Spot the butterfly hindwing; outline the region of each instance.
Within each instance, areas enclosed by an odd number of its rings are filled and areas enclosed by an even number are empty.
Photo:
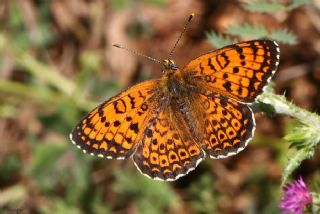
[[[193,170],[201,161],[205,156],[204,151],[195,143],[193,137],[189,135],[187,130],[183,131],[184,124],[180,123],[180,127],[177,127],[177,121],[172,120],[168,112],[168,108],[161,109],[151,117],[145,127],[143,138],[137,149],[136,153],[133,155],[133,159],[138,169],[145,175],[154,179],[171,181],[175,180]]]
[[[238,102],[233,99],[217,94],[211,94],[210,96],[200,95],[199,97],[199,101],[205,114],[204,118],[205,122],[205,133],[203,134],[205,143],[203,148],[211,158],[224,158],[236,154],[244,149],[247,145],[249,141],[253,136],[255,127],[255,122],[252,110],[245,104]]]

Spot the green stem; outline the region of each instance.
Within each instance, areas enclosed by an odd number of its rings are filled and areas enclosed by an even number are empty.
[[[313,156],[316,149],[320,142],[320,119],[319,115],[307,111],[301,108],[286,100],[284,96],[274,94],[272,90],[268,89],[258,98],[258,101],[268,104],[272,106],[275,113],[287,115],[292,117],[298,120],[301,124],[296,126],[287,133],[284,139],[290,142],[292,147],[294,147],[297,149],[294,153],[294,155],[290,155],[288,162],[284,169],[282,182],[282,186],[285,183],[294,170],[300,166],[302,161]]]
[[[320,128],[320,116],[314,113],[312,113],[301,108],[288,101],[284,96],[274,94],[272,90],[266,90],[260,97],[259,95],[258,101],[260,101],[264,103],[272,105],[276,113],[290,116],[296,119],[305,124],[307,124],[315,128],[316,127]]]
[[[56,70],[47,66],[42,63],[38,61],[29,54],[25,52],[16,56],[16,61],[19,65],[23,67],[33,75],[37,78],[36,79],[42,80],[55,87],[62,92],[67,95],[71,95],[73,93],[75,86],[73,83],[64,77]]]
[[[66,96],[58,92],[55,92],[46,87],[31,86],[17,82],[10,81],[4,80],[0,80],[0,92],[4,94],[13,94],[19,97],[23,97],[25,99],[16,99],[18,105],[20,101],[28,99],[29,101],[33,101],[40,104],[45,105],[52,104],[56,105],[62,102],[66,99],[75,99],[71,96]],[[79,98],[74,100],[77,107],[83,110],[88,111],[98,104],[97,103],[83,98]],[[0,114],[2,112],[0,108]],[[13,102],[11,99],[11,103]],[[7,98],[10,97],[6,96]]]
[[[11,41],[9,37],[4,33],[0,32],[0,51],[6,50],[13,54],[16,63],[30,73],[35,77],[35,79],[43,81],[49,85],[53,86],[66,95],[70,95],[74,92],[75,86],[72,81],[70,81],[62,75],[55,69],[46,65],[38,60],[33,56],[26,50],[19,49],[18,47],[14,45],[15,43]]]
[[[295,169],[299,167],[302,161],[313,156],[315,151],[308,148],[305,148],[297,151],[296,151],[294,156],[291,156],[287,164],[284,169],[281,186],[283,186],[286,182],[289,177]]]
[[[24,98],[23,100],[29,99],[38,102],[40,102],[44,104],[52,103],[56,103],[60,101],[63,97],[63,96],[53,92],[50,90],[44,87],[31,86],[17,82],[10,81],[6,80],[0,80],[0,92],[4,94],[14,94],[16,95]],[[10,95],[5,97],[10,98]]]
[[[312,205],[311,210],[312,212],[310,213],[315,214],[319,214],[320,210],[320,194],[315,192],[311,192],[312,196]]]

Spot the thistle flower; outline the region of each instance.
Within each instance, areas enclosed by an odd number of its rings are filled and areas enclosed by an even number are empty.
[[[307,188],[306,185],[303,180],[301,176],[300,178],[293,183],[285,186],[283,189],[284,191],[284,195],[281,199],[281,203],[280,206],[282,213],[287,213],[302,214],[304,209],[306,205],[308,205],[312,203],[312,197]]]

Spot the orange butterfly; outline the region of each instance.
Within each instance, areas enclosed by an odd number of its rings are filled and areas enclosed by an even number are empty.
[[[268,40],[253,40],[232,45],[207,53],[193,60],[181,69],[170,59],[163,60],[163,76],[159,79],[154,79],[135,85],[101,104],[93,110],[79,122],[70,135],[71,141],[86,153],[109,159],[124,159],[131,157],[140,172],[152,179],[171,181],[175,180],[193,170],[207,155],[212,158],[224,158],[236,154],[244,149],[253,136],[255,128],[255,122],[252,110],[249,106],[263,90],[275,72],[279,63],[280,50],[276,42]]]

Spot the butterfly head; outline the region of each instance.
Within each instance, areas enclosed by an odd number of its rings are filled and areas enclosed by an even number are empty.
[[[169,71],[173,71],[178,69],[178,67],[173,60],[167,59],[166,59],[162,61],[163,68],[163,72]]]

